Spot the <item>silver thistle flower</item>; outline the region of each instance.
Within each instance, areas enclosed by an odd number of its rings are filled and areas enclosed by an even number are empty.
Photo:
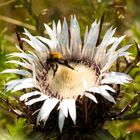
[[[52,30],[46,23],[45,26],[46,30],[50,38],[45,38],[40,36],[36,37],[32,36],[26,29],[24,34],[30,39],[23,38],[23,40],[29,44],[34,50],[33,52],[28,52],[26,53],[17,46],[20,52],[16,53],[9,54],[10,57],[17,57],[22,59],[24,61],[12,60],[8,61],[8,62],[20,65],[25,69],[20,70],[18,69],[7,69],[1,73],[14,73],[19,74],[24,76],[24,78],[10,81],[7,84],[7,91],[11,90],[13,92],[18,91],[24,89],[33,88],[32,92],[25,93],[19,99],[24,102],[28,106],[41,101],[45,101],[39,111],[37,118],[37,124],[39,124],[42,120],[45,124],[52,110],[58,105],[59,114],[58,118],[59,128],[61,132],[62,130],[65,119],[69,115],[74,123],[76,125],[76,102],[77,98],[85,96],[93,101],[93,102],[98,103],[95,94],[99,94],[111,102],[116,103],[114,98],[108,93],[112,91],[115,95],[115,91],[111,85],[114,84],[124,84],[129,83],[132,79],[131,77],[123,73],[111,71],[109,71],[113,64],[119,57],[123,56],[127,56],[130,54],[126,51],[130,46],[130,45],[117,49],[118,46],[122,40],[123,40],[124,36],[118,38],[113,36],[115,32],[115,29],[110,28],[105,34],[100,44],[96,46],[99,34],[100,22],[95,21],[91,26],[90,30],[86,29],[84,37],[83,46],[80,35],[80,30],[78,22],[75,16],[71,16],[70,28],[68,29],[67,22],[65,18],[61,27],[61,23],[58,20],[57,26],[53,21]],[[41,95],[37,97],[35,95]]]

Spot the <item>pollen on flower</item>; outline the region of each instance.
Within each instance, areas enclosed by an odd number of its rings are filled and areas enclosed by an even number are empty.
[[[80,94],[82,95],[86,90],[88,88],[95,84],[97,78],[96,77],[96,71],[89,67],[85,65],[81,64],[71,63],[70,65],[75,69],[73,70],[63,65],[59,64],[58,63],[58,68],[54,77],[53,72],[53,70],[51,69],[48,71],[47,76],[48,81],[45,81],[49,83],[48,87],[48,91],[45,91],[45,95],[46,94],[52,95],[48,92],[51,92],[53,97],[53,95],[56,95],[61,99],[63,98],[64,99],[72,98],[76,99],[79,95]]]

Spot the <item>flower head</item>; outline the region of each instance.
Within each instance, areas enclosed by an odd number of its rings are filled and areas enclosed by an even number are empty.
[[[21,53],[13,53],[8,56],[15,57],[19,57],[24,61],[12,60],[8,61],[8,62],[20,65],[24,69],[8,69],[2,72],[5,73],[14,73],[19,74],[24,76],[24,78],[11,81],[7,83],[7,91],[12,90],[12,92],[18,91],[24,89],[32,89],[31,92],[24,93],[20,98],[20,100],[25,102],[26,105],[29,106],[38,102],[45,101],[39,111],[37,118],[37,125],[41,122],[45,124],[52,110],[56,107],[59,112],[58,118],[59,128],[61,132],[62,130],[65,119],[69,116],[76,125],[76,101],[84,97],[86,97],[98,104],[98,101],[95,95],[99,94],[107,100],[111,102],[116,103],[114,98],[110,95],[115,94],[115,91],[112,87],[113,84],[123,84],[128,83],[132,80],[131,77],[123,73],[112,71],[110,69],[115,61],[120,57],[130,55],[126,51],[130,46],[130,45],[117,49],[118,46],[122,40],[123,40],[124,36],[118,38],[113,36],[115,32],[115,29],[110,28],[105,34],[102,40],[98,45],[97,41],[99,36],[100,22],[95,21],[91,26],[90,30],[86,29],[83,42],[81,41],[79,24],[75,16],[71,16],[70,27],[69,29],[66,19],[64,19],[62,26],[59,20],[57,26],[53,21],[52,30],[48,25],[44,24],[49,37],[49,38],[42,37],[40,36],[36,37],[31,35],[26,29],[24,34],[30,39],[23,38],[23,40],[29,44],[32,48],[34,52],[25,52],[17,46]]]

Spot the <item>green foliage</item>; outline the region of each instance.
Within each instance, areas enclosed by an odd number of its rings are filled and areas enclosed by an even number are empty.
[[[7,128],[10,136],[12,140],[13,138],[13,140],[18,139],[16,140],[20,139],[23,140],[21,139],[25,139],[26,133],[23,132],[26,132],[25,123],[26,119],[19,119],[17,120],[16,121],[14,126],[9,124],[7,124]]]
[[[0,137],[2,140],[6,139],[7,140],[26,140],[27,138],[27,134],[30,132],[27,128],[26,123],[26,119],[21,119],[22,118],[18,119],[15,119],[15,120],[14,124],[6,124],[6,126],[4,126],[8,129],[4,131],[3,129],[2,131],[2,135],[0,135]]]

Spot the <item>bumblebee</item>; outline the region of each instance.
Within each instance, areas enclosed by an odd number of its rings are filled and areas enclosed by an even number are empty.
[[[50,58],[48,59],[63,59],[62,55],[58,52],[54,51],[50,53],[48,57]]]
[[[54,72],[54,76],[53,74],[54,77],[56,72],[58,68],[58,65],[58,64],[60,64],[65,66],[73,70],[75,69],[71,66],[69,64],[68,60],[64,60],[63,56],[61,55],[62,54],[56,51],[53,51],[49,53],[51,54],[48,55],[48,57],[47,61],[51,63],[52,68]],[[55,65],[51,62],[57,62],[58,63],[57,65],[56,63]]]

